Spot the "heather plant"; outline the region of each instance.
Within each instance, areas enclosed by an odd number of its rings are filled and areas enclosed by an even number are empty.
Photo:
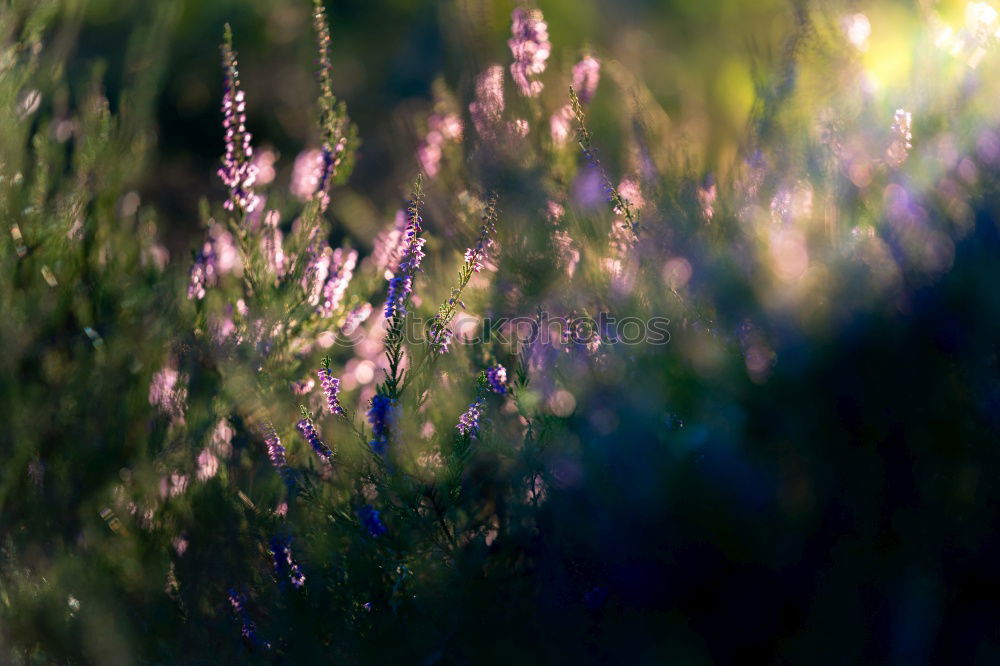
[[[970,3],[962,26],[928,8],[914,12],[907,80],[885,76],[878,17],[842,7],[793,2],[778,53],[753,74],[754,96],[737,151],[710,168],[644,82],[610,52],[546,21],[545,4],[500,5],[509,31],[473,69],[435,81],[410,126],[417,128],[379,228],[354,226],[364,212],[350,181],[367,157],[351,99],[338,99],[334,54],[342,29],[315,0],[309,10],[315,77],[294,105],[312,109],[311,144],[298,146],[287,187],[274,174],[281,159],[255,123],[240,7],[220,26],[216,180],[197,206],[200,227],[180,258],[165,248],[162,214],[139,194],[155,144],[162,53],[184,16],[179,2],[146,8],[132,36],[117,99],[109,99],[100,66],[81,82],[66,77],[67,49],[79,24],[70,2],[10,3],[0,11],[1,199],[6,231],[0,251],[6,466],[0,484],[0,648],[12,663],[317,663],[697,663],[813,660],[820,645],[839,645],[824,661],[895,662],[930,653],[962,663],[997,655],[996,604],[977,588],[994,584],[997,381],[997,165],[1000,161],[1000,121],[994,108],[998,15],[985,3]]]

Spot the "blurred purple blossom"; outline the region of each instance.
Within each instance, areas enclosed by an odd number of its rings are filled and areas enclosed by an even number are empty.
[[[433,114],[428,119],[428,132],[424,139],[418,147],[417,155],[423,170],[427,177],[433,179],[439,171],[443,148],[446,143],[461,141],[463,128],[461,120],[457,114],[448,113],[446,114]]]
[[[367,415],[368,421],[372,427],[373,438],[370,443],[372,450],[378,455],[382,456],[386,454],[389,443],[389,429],[395,417],[395,401],[386,395],[378,394],[373,397]]]
[[[352,335],[370,316],[373,311],[371,303],[365,302],[353,308],[346,314],[344,322],[340,330],[346,335]]]
[[[196,474],[196,478],[200,481],[206,481],[216,475],[219,465],[219,460],[209,448],[206,448],[201,451],[196,460],[198,467]]]
[[[522,96],[536,97],[544,87],[543,83],[533,78],[545,72],[546,63],[551,51],[551,44],[548,40],[547,25],[540,10],[517,7],[512,14],[512,38],[508,40],[508,45],[511,50],[514,60],[510,68],[512,76]]]
[[[330,271],[331,263],[333,259],[333,251],[324,243],[318,243],[314,240],[307,248],[304,253],[305,263],[301,284],[306,296],[307,302],[313,306],[318,306]]]
[[[580,259],[580,252],[569,233],[558,228],[553,234],[553,244],[556,250],[558,259],[559,266],[566,272],[568,278],[573,278],[576,267]]]
[[[163,413],[183,423],[187,397],[186,378],[173,367],[165,366],[153,375],[150,386],[148,398],[151,405],[156,407]]]
[[[483,139],[495,138],[498,125],[505,108],[503,72],[503,68],[499,65],[492,65],[479,74],[476,80],[476,91],[475,100],[469,106],[470,115],[477,132]]]
[[[320,186],[324,171],[324,159],[323,152],[319,149],[308,149],[300,152],[294,161],[293,170],[290,186],[290,192],[301,201],[307,201],[316,193]]]
[[[330,317],[338,310],[351,280],[357,263],[358,252],[353,249],[345,253],[343,249],[339,248],[333,251],[328,270],[329,277],[322,291],[322,298],[319,305],[319,314],[323,317]]]
[[[494,238],[496,234],[496,215],[495,198],[490,199],[475,245],[467,249],[464,256],[465,263],[473,272],[480,272],[489,258],[489,252],[494,246]]]
[[[574,116],[572,106],[568,104],[561,106],[550,118],[550,132],[553,143],[559,147],[568,143],[573,133],[573,124]]]
[[[404,209],[396,211],[393,226],[380,232],[375,239],[372,255],[365,262],[374,262],[376,270],[382,273],[387,280],[392,278],[398,265],[407,223],[407,219]]]
[[[189,282],[187,294],[189,300],[201,300],[207,295],[207,289],[217,284],[216,260],[214,250],[214,244],[210,241],[206,241],[203,245],[201,250],[196,256],[189,272]]]
[[[270,648],[270,644],[259,639],[256,633],[256,626],[250,619],[245,607],[246,601],[246,596],[231,588],[228,592],[228,600],[235,617],[241,624],[241,634],[244,639],[252,643],[261,645],[266,648]]]
[[[305,577],[300,568],[293,558],[290,545],[290,540],[279,537],[273,537],[270,541],[269,545],[272,555],[276,575],[280,579],[288,577],[294,587],[300,588],[304,585]]]
[[[572,72],[572,85],[576,92],[582,104],[588,104],[594,98],[600,77],[600,62],[588,54],[574,66]]]
[[[388,531],[380,518],[380,513],[370,505],[365,505],[358,510],[357,513],[362,525],[372,537],[377,538],[384,534]]]

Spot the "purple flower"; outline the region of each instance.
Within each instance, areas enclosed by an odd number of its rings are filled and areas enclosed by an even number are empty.
[[[270,644],[264,641],[260,640],[256,633],[256,626],[250,619],[245,607],[246,599],[245,595],[231,588],[228,590],[228,600],[232,609],[234,616],[241,624],[241,634],[244,639],[252,643],[260,645],[266,649],[270,648]]]
[[[535,80],[534,77],[544,72],[551,49],[551,44],[548,40],[547,26],[540,10],[529,10],[519,7],[512,12],[512,38],[507,42],[515,60],[510,69],[513,78],[523,96],[536,97],[544,87],[541,81]]]
[[[324,395],[326,399],[329,412],[336,415],[343,415],[344,411],[339,401],[340,383],[340,379],[332,376],[330,370],[324,367],[319,370],[318,373]]]
[[[290,184],[290,192],[301,201],[307,201],[317,192],[323,177],[323,169],[324,163],[322,151],[318,149],[308,149],[300,152],[294,162],[292,176]]]
[[[281,537],[273,537],[270,541],[270,549],[272,554],[275,572],[279,579],[283,579],[287,576],[294,587],[300,588],[304,585],[305,577],[300,568],[293,558],[289,540]]]
[[[187,377],[178,372],[174,367],[166,366],[153,375],[150,385],[148,397],[150,405],[157,407],[161,412],[183,423],[187,404]]]
[[[189,299],[200,300],[205,297],[207,288],[217,284],[218,276],[216,257],[213,242],[207,240],[194,260],[189,273],[189,283],[187,295]]]
[[[447,141],[461,141],[463,128],[461,120],[456,113],[435,114],[428,117],[428,132],[424,139],[418,147],[417,154],[423,170],[427,177],[433,179],[439,171],[443,148]]]
[[[475,101],[469,105],[470,114],[477,132],[483,138],[493,137],[505,107],[503,76],[503,68],[499,65],[492,65],[485,70],[476,78],[476,92]]]
[[[287,467],[285,449],[282,444],[278,435],[272,426],[269,424],[263,427],[265,445],[267,448],[268,456],[273,466],[280,471],[285,471]]]
[[[379,233],[374,242],[374,246],[371,258],[375,265],[378,272],[383,272],[387,280],[391,279],[396,271],[402,248],[404,236],[407,225],[407,217],[403,209],[399,209],[396,214],[393,226]]]
[[[221,275],[235,271],[241,267],[239,252],[232,234],[224,229],[220,224],[213,222],[209,230],[208,239],[204,242],[200,251],[196,256],[189,274],[188,299],[200,300],[204,298],[208,287],[216,286]]]
[[[322,317],[330,317],[337,311],[349,284],[353,276],[353,272],[357,262],[358,253],[354,250],[349,251],[345,258],[343,249],[339,248],[333,252],[328,271],[329,277],[323,289],[318,311]]]
[[[235,614],[240,614],[244,613],[244,606],[245,596],[233,589],[230,589],[228,593],[228,599]]]
[[[321,151],[321,166],[315,196],[319,197],[324,208],[329,201],[328,192],[330,186],[337,176],[337,171],[347,155],[348,135],[352,132],[344,104],[338,104],[332,88],[332,62],[330,56],[331,36],[323,2],[316,2],[313,17],[314,28],[317,36],[318,72],[320,91],[319,103],[321,128],[323,132],[323,143]]]
[[[406,306],[412,291],[415,274],[419,270],[421,261],[425,255],[423,249],[425,239],[419,237],[422,227],[422,219],[420,215],[421,198],[418,194],[409,204],[407,210],[407,226],[404,233],[403,250],[396,274],[389,281],[387,301],[385,307],[385,315],[387,319],[407,314]]]
[[[507,383],[507,371],[503,365],[498,364],[487,369],[486,374],[486,378],[490,388],[494,393],[503,394],[507,393],[506,381]]]
[[[437,314],[431,324],[429,334],[429,341],[433,350],[440,354],[446,354],[449,350],[449,346],[455,333],[442,323],[440,314]]]
[[[224,205],[227,210],[234,211],[238,208],[245,213],[253,213],[259,202],[259,197],[253,191],[258,168],[253,164],[253,150],[251,146],[251,136],[246,127],[246,107],[244,91],[240,90],[237,55],[232,47],[232,33],[227,24],[222,51],[225,76],[222,109],[225,134],[225,153],[218,174],[230,191],[230,195]]]
[[[474,272],[481,272],[484,263],[489,257],[489,252],[494,246],[494,238],[496,231],[496,225],[497,213],[495,196],[491,196],[488,202],[482,225],[475,245],[466,250],[464,258],[467,266]]]
[[[471,437],[475,437],[479,434],[480,426],[481,411],[484,403],[481,397],[474,401],[460,417],[456,429],[463,435],[467,435]]]
[[[395,417],[395,401],[385,395],[379,394],[373,397],[367,416],[373,431],[373,440],[369,443],[376,454],[382,456],[387,452],[389,441],[389,429]]]
[[[324,242],[317,243],[314,239],[304,251],[305,266],[302,276],[301,285],[306,295],[307,302],[312,306],[319,306],[325,284],[329,275],[333,252]]]
[[[357,510],[357,514],[363,526],[373,538],[377,538],[388,531],[380,518],[379,511],[375,509],[370,505],[366,505]]]
[[[341,327],[341,331],[347,335],[352,335],[371,315],[373,308],[370,303],[366,302],[355,307],[348,312],[345,317],[344,323]]]
[[[566,104],[550,116],[550,132],[553,143],[558,146],[565,145],[569,140],[573,132],[573,128],[572,124],[574,119],[572,105]]]
[[[580,252],[577,248],[571,236],[564,230],[558,229],[553,232],[552,241],[557,254],[557,259],[560,266],[566,273],[569,278],[573,277],[577,265],[580,260]]]
[[[235,591],[234,589],[230,589],[228,593],[228,599],[234,614],[242,624],[242,629],[241,634],[244,638],[248,639],[252,638],[254,630],[254,624],[248,620],[244,606],[245,600],[244,595]]]
[[[332,450],[327,447],[320,438],[311,419],[307,417],[302,419],[297,423],[297,427],[307,441],[318,455],[324,460],[328,461],[333,455]]]
[[[321,196],[325,195],[326,190],[336,175],[338,168],[343,160],[347,145],[347,137],[340,137],[331,147],[329,143],[324,143],[322,150],[322,168],[321,177],[317,193]]]
[[[578,97],[583,104],[587,104],[593,99],[600,77],[600,62],[594,58],[588,55],[583,58],[573,67],[572,74],[572,85],[577,93]]]

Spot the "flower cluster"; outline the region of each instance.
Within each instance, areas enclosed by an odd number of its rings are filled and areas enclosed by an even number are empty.
[[[339,399],[340,385],[340,379],[333,377],[328,364],[326,364],[317,373],[319,377],[322,388],[329,412],[335,415],[343,415],[344,411]]]
[[[466,265],[474,272],[481,272],[484,263],[488,258],[489,251],[493,248],[496,229],[497,212],[495,196],[491,196],[487,204],[486,210],[477,240],[474,246],[466,250],[464,258]]]
[[[429,341],[433,350],[440,354],[447,354],[454,332],[445,325],[443,321],[440,312],[435,316],[430,326],[429,335]]]
[[[214,248],[214,244],[210,241],[206,241],[201,250],[196,256],[189,273],[189,284],[187,293],[188,299],[201,300],[206,296],[207,288],[214,286],[217,282],[218,278]]]
[[[572,85],[576,92],[582,104],[589,104],[595,95],[600,77],[600,62],[588,54],[574,66],[572,72]]]
[[[321,317],[330,317],[338,310],[351,280],[357,263],[358,252],[354,250],[347,252],[345,258],[343,249],[339,248],[334,251],[329,263],[328,272],[329,276],[323,288],[318,311]]]
[[[365,505],[357,510],[357,515],[366,531],[374,538],[377,538],[384,534],[388,531],[381,519],[379,511],[375,509],[370,505]]]
[[[283,579],[287,576],[294,587],[300,588],[304,585],[305,577],[300,568],[293,558],[289,540],[281,537],[273,537],[270,541],[269,545],[273,560],[275,572],[279,579]]]
[[[562,229],[558,229],[553,232],[552,238],[554,247],[556,251],[559,265],[566,273],[569,278],[572,278],[575,273],[576,267],[580,260],[581,254],[575,243],[569,233]]]
[[[477,132],[482,138],[490,138],[494,136],[505,107],[503,69],[501,65],[492,65],[479,74],[476,80],[476,90],[475,99],[469,106],[470,115]]]
[[[273,427],[269,424],[264,427],[264,440],[267,450],[268,456],[272,464],[277,470],[282,471],[287,468],[286,453],[278,435]]]
[[[323,460],[329,461],[333,454],[332,450],[321,440],[316,430],[312,419],[307,416],[300,420],[296,426],[301,433],[303,437]]]
[[[301,285],[306,297],[306,301],[312,306],[318,306],[329,273],[332,251],[324,244],[320,249],[314,244],[310,244],[303,254],[305,265],[301,280]]]
[[[228,273],[237,272],[242,269],[239,253],[234,236],[220,224],[213,221],[208,229],[208,239],[203,243],[202,248],[196,256],[189,273],[188,298],[194,300],[202,300],[206,295],[208,288],[216,286],[221,276]]]
[[[155,373],[151,380],[148,397],[150,405],[157,407],[163,413],[179,421],[183,421],[187,398],[186,377],[178,372],[175,368],[167,366]]]
[[[396,273],[389,281],[387,300],[385,307],[385,318],[390,319],[407,314],[407,303],[413,288],[413,281],[416,273],[420,268],[421,261],[425,255],[423,248],[425,240],[418,235],[422,232],[422,219],[420,215],[420,210],[422,202],[418,192],[407,208],[407,225],[404,233],[403,250]]]
[[[271,647],[268,643],[261,641],[256,634],[256,625],[250,618],[245,608],[246,596],[232,588],[228,592],[228,599],[234,615],[237,620],[241,623],[241,634],[244,639],[252,643],[259,644],[266,648]]]
[[[291,194],[301,201],[308,201],[318,190],[323,177],[324,165],[323,151],[317,149],[302,150],[296,157],[293,166],[292,175],[289,187]]]
[[[370,316],[373,310],[372,304],[365,302],[347,311],[341,330],[344,334],[349,335],[353,334]]]
[[[544,72],[551,49],[551,44],[548,40],[547,26],[540,11],[518,7],[512,13],[512,38],[508,40],[508,45],[511,50],[514,60],[510,68],[512,76],[522,95],[529,97],[537,96],[543,89],[543,83],[533,78]]]
[[[404,236],[407,225],[407,217],[404,209],[396,211],[393,226],[380,232],[375,239],[372,253],[369,260],[374,263],[377,271],[383,274],[387,281],[392,278],[397,268],[403,243]]]
[[[572,123],[574,116],[572,106],[566,103],[550,116],[550,133],[553,143],[558,146],[562,146],[567,144],[573,132]]]
[[[417,155],[424,172],[428,178],[433,179],[439,171],[444,145],[448,142],[454,142],[461,141],[463,129],[462,122],[458,115],[453,113],[431,115],[428,120],[428,132],[418,148]]]
[[[477,400],[470,404],[465,412],[459,418],[456,428],[463,436],[475,437],[479,434],[481,413],[484,402],[482,398],[477,398]]]
[[[395,415],[395,401],[386,395],[378,394],[372,398],[369,410],[367,414],[368,422],[372,425],[373,438],[370,443],[372,450],[378,455],[383,456],[387,452],[389,441],[389,430]]]
[[[313,25],[317,37],[318,77],[320,89],[319,103],[320,121],[323,138],[319,176],[314,195],[319,197],[323,207],[327,206],[329,189],[338,176],[338,171],[349,157],[348,145],[356,138],[356,131],[350,122],[344,104],[338,102],[333,92],[332,62],[330,56],[331,37],[325,9],[322,0],[314,0]]]
[[[490,389],[495,393],[504,395],[507,391],[507,372],[505,366],[498,364],[487,369],[486,374],[486,380]]]
[[[232,34],[227,24],[226,29],[226,38],[222,47],[225,82],[222,109],[225,134],[225,152],[222,165],[217,173],[231,192],[224,205],[227,210],[234,211],[238,209],[246,213],[254,212],[260,202],[253,189],[257,174],[257,168],[253,163],[252,138],[246,127],[246,105],[244,92],[240,88],[237,57],[232,47]]]

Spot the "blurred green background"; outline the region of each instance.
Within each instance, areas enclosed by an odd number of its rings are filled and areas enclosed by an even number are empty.
[[[220,124],[221,71],[218,52],[224,22],[232,23],[248,102],[249,125],[258,147],[274,147],[280,154],[278,178],[287,180],[297,151],[316,144],[313,116],[315,56],[308,1],[294,0],[147,2],[94,0],[83,4],[81,38],[70,63],[80,74],[94,58],[108,61],[107,87],[112,101],[121,73],[145,64],[125,62],[125,45],[134,26],[156,11],[174,20],[169,48],[162,55],[165,73],[157,110],[159,144],[140,193],[163,213],[161,225],[173,254],[185,251],[197,226],[197,202],[201,196],[219,197],[223,190],[214,173],[222,147]],[[702,170],[724,169],[732,164],[745,131],[754,95],[752,71],[767,72],[777,61],[794,15],[790,5],[782,0],[749,3],[723,0],[655,2],[632,0],[557,0],[542,3],[554,51],[549,67],[566,73],[584,48],[593,48],[599,56],[616,59],[635,81],[644,82],[669,115],[678,141]],[[508,63],[511,2],[451,0],[437,2],[348,0],[328,4],[333,34],[334,92],[347,103],[364,141],[351,185],[382,214],[394,205],[416,166],[414,155],[422,130],[420,119],[432,104],[432,83],[440,77],[451,89],[470,95],[473,76],[490,63]],[[632,101],[612,98],[597,107],[594,128],[615,133],[615,107]],[[550,85],[545,94],[565,97],[566,92]]]

